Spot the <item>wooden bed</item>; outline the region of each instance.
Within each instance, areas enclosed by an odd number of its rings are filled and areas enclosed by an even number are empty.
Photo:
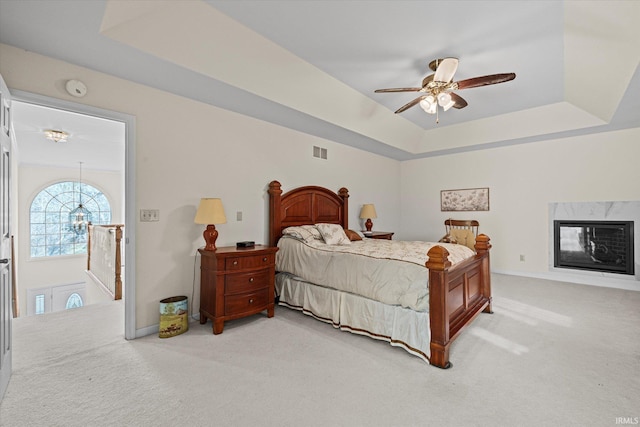
[[[429,315],[430,334],[428,362],[431,364],[444,369],[451,367],[449,359],[450,346],[455,339],[474,318],[482,312],[492,312],[492,306],[489,251],[491,247],[488,236],[479,233],[476,239],[476,254],[453,267],[448,259],[449,253],[443,246],[436,245],[429,250],[426,266],[429,270]],[[320,186],[305,186],[283,193],[279,181],[272,181],[269,185],[269,241],[271,246],[276,246],[284,229],[291,226],[312,225],[319,223],[340,224],[346,231],[348,228],[348,189],[342,188],[336,193]]]

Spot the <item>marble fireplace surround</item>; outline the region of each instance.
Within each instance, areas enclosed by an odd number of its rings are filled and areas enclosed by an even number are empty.
[[[561,281],[563,276],[568,281],[589,284],[600,286],[616,287],[633,290],[640,290],[640,201],[610,201],[606,202],[561,202],[549,204],[549,240],[549,271]],[[554,267],[554,220],[634,221],[634,268],[635,276],[612,273],[598,272],[560,268]]]

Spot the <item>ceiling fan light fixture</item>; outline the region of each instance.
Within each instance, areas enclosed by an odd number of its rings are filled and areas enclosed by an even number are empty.
[[[442,107],[444,111],[446,111],[452,107],[455,103],[452,99],[451,95],[449,93],[443,92],[438,95],[438,104]]]
[[[435,114],[437,109],[437,104],[436,99],[433,95],[429,95],[420,101],[420,105],[423,110],[429,114]]]
[[[458,95],[455,91],[507,82],[515,79],[516,73],[506,73],[481,76],[453,82],[453,77],[457,69],[459,59],[448,57],[431,61],[428,67],[436,73],[427,76],[423,79],[421,87],[402,87],[382,89],[376,89],[374,93],[409,92],[419,92],[423,94],[412,100],[396,110],[395,114],[401,113],[412,107],[419,104],[424,111],[430,114],[438,115],[438,105],[446,111],[453,107],[457,109],[465,108],[468,104],[463,98]],[[438,117],[435,122],[438,123]]]

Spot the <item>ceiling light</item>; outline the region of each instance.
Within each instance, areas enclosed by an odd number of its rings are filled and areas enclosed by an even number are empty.
[[[46,138],[53,141],[57,143],[60,142],[66,142],[69,135],[67,132],[60,130],[55,130],[49,129],[44,131]]]
[[[437,109],[437,104],[436,99],[433,95],[429,95],[427,96],[419,102],[422,109],[426,112],[430,114],[435,114]]]
[[[82,163],[84,162],[79,162],[80,166],[79,183],[79,202],[78,207],[73,210],[69,213],[69,225],[72,231],[79,235],[86,233],[88,226],[92,219],[92,213],[88,209],[83,206],[82,201]],[[75,195],[75,183],[74,185],[74,197]]]
[[[438,104],[442,107],[444,111],[446,111],[452,107],[455,103],[452,99],[451,95],[446,92],[442,92],[438,94]]]
[[[445,111],[453,107],[461,109],[469,104],[454,91],[506,82],[516,79],[515,73],[506,73],[481,76],[459,81],[453,81],[453,77],[457,69],[458,63],[458,58],[448,57],[431,61],[428,66],[435,73],[424,77],[420,87],[404,87],[380,89],[375,90],[375,93],[406,92],[418,92],[423,93],[395,111],[396,115],[418,104],[428,113],[436,115],[436,123],[439,123],[438,112],[438,105]]]

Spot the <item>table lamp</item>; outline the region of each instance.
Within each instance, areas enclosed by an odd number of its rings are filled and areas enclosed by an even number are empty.
[[[206,243],[204,250],[211,251],[216,251],[216,247],[215,243],[218,236],[218,232],[215,228],[215,224],[222,224],[226,223],[226,218],[221,199],[217,198],[201,198],[199,206],[194,221],[197,224],[206,224],[207,226],[203,234],[204,239]]]
[[[371,220],[371,218],[377,218],[377,214],[376,213],[374,204],[364,204],[362,207],[360,214],[360,218],[362,219],[366,219],[365,226],[367,231],[371,231],[372,229],[373,224]]]

